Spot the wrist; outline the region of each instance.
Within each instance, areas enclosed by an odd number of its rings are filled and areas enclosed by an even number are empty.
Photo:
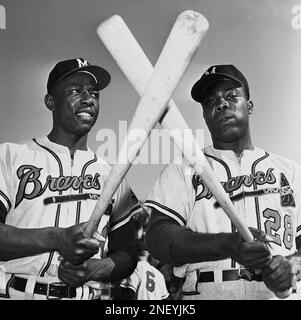
[[[236,244],[238,240],[237,237],[237,233],[221,233],[222,241],[221,240],[222,245],[222,249],[225,253],[225,256],[228,258],[233,258],[234,255],[235,257],[235,250]]]
[[[89,259],[87,262],[88,266],[88,270],[87,277],[88,281],[94,281],[105,282],[110,281],[110,277],[115,265],[111,258],[98,259],[92,258],[94,259]]]
[[[53,227],[47,227],[48,228],[45,228],[47,242],[46,240],[47,251],[59,251],[60,245],[62,240],[62,236],[63,228]]]

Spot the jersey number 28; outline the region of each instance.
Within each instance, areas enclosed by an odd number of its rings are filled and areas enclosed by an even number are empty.
[[[273,242],[281,246],[283,241],[285,247],[288,249],[291,249],[293,245],[293,231],[292,227],[291,218],[288,214],[284,215],[283,222],[281,221],[281,217],[278,211],[271,209],[268,208],[263,211],[263,216],[268,219],[264,224],[265,228],[265,232],[272,238],[273,238]],[[277,233],[280,228],[282,223],[283,223],[284,232],[282,242],[279,233]]]

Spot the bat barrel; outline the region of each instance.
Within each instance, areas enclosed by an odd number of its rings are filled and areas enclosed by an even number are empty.
[[[207,19],[200,14],[192,11],[184,11],[178,17],[168,37],[149,81],[137,107],[127,135],[120,151],[118,158],[118,162],[113,168],[103,188],[101,195],[89,220],[87,228],[84,233],[85,236],[91,237],[95,231],[100,220],[111,200],[119,185],[126,174],[139,151],[142,147],[151,130],[156,124],[162,115],[166,106],[167,105],[183,74],[188,66],[209,26]],[[145,135],[135,144],[131,143],[129,137],[134,129],[144,129]],[[102,28],[99,27],[97,31],[99,34]],[[113,29],[108,26],[107,30]]]

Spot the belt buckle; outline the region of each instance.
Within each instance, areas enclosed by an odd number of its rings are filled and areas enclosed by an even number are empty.
[[[47,283],[46,298],[48,300],[60,300],[63,298],[61,297],[51,297],[50,294],[50,285],[66,286],[64,283],[60,282],[53,282],[51,283]],[[67,286],[68,293],[68,298],[70,295],[70,288],[71,287]]]

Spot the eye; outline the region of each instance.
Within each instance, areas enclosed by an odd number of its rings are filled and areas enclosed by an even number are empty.
[[[99,91],[95,90],[91,90],[90,92],[89,90],[89,94],[95,99],[98,99],[99,97]]]
[[[232,100],[236,98],[238,95],[239,97],[239,92],[236,88],[235,90],[232,90],[227,93],[226,98],[227,99],[232,99]]]
[[[206,98],[203,102],[204,105],[211,106],[215,104],[217,100],[215,97],[211,96],[210,96]]]
[[[72,88],[70,91],[71,94],[74,95],[79,95],[81,92],[79,88]]]

